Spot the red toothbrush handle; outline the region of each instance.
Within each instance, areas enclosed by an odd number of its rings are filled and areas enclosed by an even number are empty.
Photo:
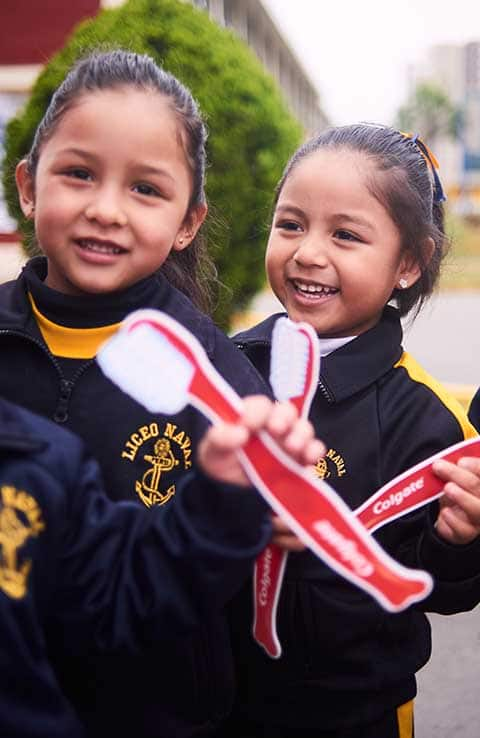
[[[356,522],[347,507],[326,484],[309,478],[300,467],[296,468],[291,462],[285,463],[280,453],[273,452],[274,443],[263,434],[251,438],[243,452],[246,458],[246,470],[257,488],[262,492],[273,509],[285,519],[304,542],[333,569],[375,597],[386,609],[397,611],[426,596],[432,587],[430,577],[424,572],[409,570],[401,566],[387,555],[361,525]]]
[[[435,475],[432,470],[432,464],[435,460],[442,459],[455,463],[463,456],[480,456],[480,436],[456,444],[425,460],[408,471],[398,476],[383,487],[354,512],[357,517],[367,529],[373,531],[401,516],[436,499],[442,494],[444,482]]]
[[[278,601],[280,594],[288,553],[274,544],[270,544],[264,549],[255,562],[253,583],[254,587],[254,612],[253,635],[256,640],[272,658],[279,658],[281,654],[281,646],[276,631],[276,616]]]

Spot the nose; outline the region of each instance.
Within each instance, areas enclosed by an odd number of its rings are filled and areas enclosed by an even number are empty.
[[[328,250],[326,246],[319,237],[316,237],[312,234],[307,234],[302,240],[294,254],[293,259],[297,264],[305,266],[312,266],[323,267],[328,265]]]
[[[103,227],[114,226],[125,226],[127,223],[127,217],[122,206],[120,194],[113,190],[113,188],[102,188],[95,191],[91,200],[85,208],[85,217],[90,221],[94,221]]]

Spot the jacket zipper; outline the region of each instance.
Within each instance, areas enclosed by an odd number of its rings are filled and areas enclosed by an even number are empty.
[[[93,364],[94,359],[88,360],[85,364],[81,365],[71,380],[65,379],[60,365],[54,356],[39,339],[19,331],[7,329],[0,329],[0,335],[13,335],[29,341],[39,347],[53,364],[56,370],[60,380],[60,396],[53,416],[53,420],[58,423],[65,423],[68,419],[69,402],[76,382],[88,367]]]
[[[321,394],[324,399],[330,404],[334,403],[335,400],[331,392],[323,381],[319,379],[317,387]],[[270,343],[265,341],[255,341],[249,344],[245,343],[236,343],[237,347],[242,351],[250,345],[260,345],[266,348],[270,347]]]
[[[81,365],[71,380],[64,379],[60,368],[52,354],[52,358],[57,366],[61,375],[60,390],[60,396],[53,419],[58,423],[65,423],[68,419],[69,402],[75,385],[78,380],[88,367],[94,363],[94,359],[90,359]]]

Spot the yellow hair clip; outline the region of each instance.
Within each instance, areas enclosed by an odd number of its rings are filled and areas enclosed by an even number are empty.
[[[446,200],[446,197],[437,172],[439,165],[438,161],[433,153],[430,149],[419,136],[401,131],[398,132],[404,137],[411,140],[416,145],[427,164],[431,169],[434,181],[434,202],[442,202]]]

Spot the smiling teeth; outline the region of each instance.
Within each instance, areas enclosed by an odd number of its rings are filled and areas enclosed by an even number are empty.
[[[328,295],[338,292],[337,288],[321,285],[303,284],[305,283],[295,282],[295,286],[298,290],[302,292],[306,292],[311,294]]]
[[[95,241],[81,239],[79,243],[81,247],[91,251],[94,251],[99,253],[112,254],[116,255],[122,252],[121,248],[105,244],[101,244]]]

